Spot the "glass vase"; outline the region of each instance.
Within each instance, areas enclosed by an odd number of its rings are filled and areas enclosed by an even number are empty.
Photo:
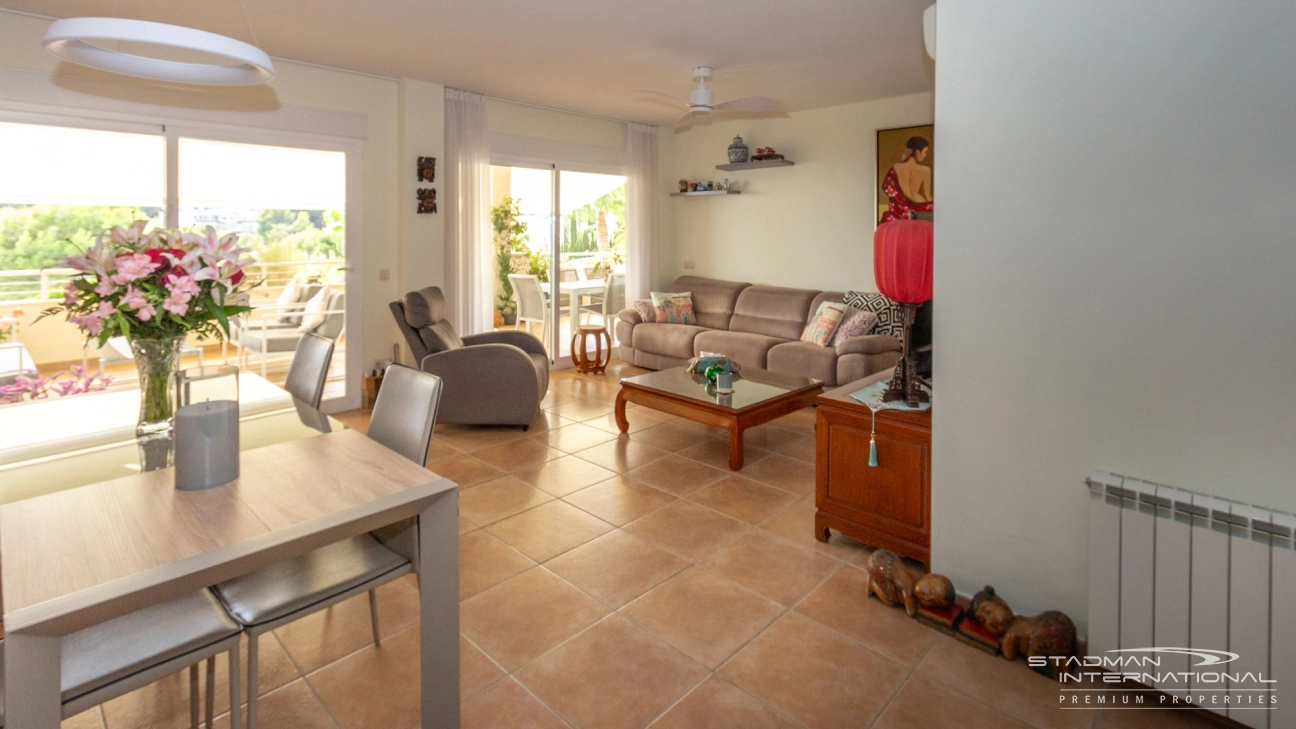
[[[138,373],[140,392],[140,409],[136,432],[137,437],[159,436],[169,434],[172,428],[175,404],[175,377],[180,361],[180,354],[184,336],[164,339],[132,339],[130,343]]]

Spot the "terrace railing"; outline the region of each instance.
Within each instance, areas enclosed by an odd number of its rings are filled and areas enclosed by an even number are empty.
[[[0,270],[0,302],[38,301],[61,298],[63,288],[75,271],[67,268],[47,268],[43,269]],[[312,274],[327,275],[345,265],[345,261],[338,259],[325,260],[269,262],[257,262],[248,274],[264,281],[261,289],[282,288],[296,274],[303,271]]]

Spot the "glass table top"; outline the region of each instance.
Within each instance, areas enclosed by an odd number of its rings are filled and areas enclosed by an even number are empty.
[[[133,421],[138,411],[138,389],[122,390],[134,396],[121,403],[133,428],[125,434],[120,432],[120,413],[104,409],[105,401],[98,399],[96,394],[30,402],[0,408],[0,423],[18,412],[33,429],[46,432],[49,418],[80,418],[72,429],[74,437],[52,439],[41,444],[29,443],[28,458],[12,458],[0,465],[0,504],[133,475],[170,464],[170,439],[143,441],[134,439]],[[295,400],[284,391],[254,375],[242,373],[240,389],[240,450],[244,451],[346,429],[341,422],[302,402]],[[248,376],[260,381],[267,387],[247,387]],[[275,397],[267,388],[278,390]],[[74,401],[85,397],[80,406]]]
[[[621,383],[644,389],[652,390],[690,399],[699,402],[735,410],[742,410],[794,392],[820,387],[823,383],[817,379],[785,375],[762,370],[744,370],[733,382],[733,394],[721,394],[701,375],[690,374],[683,366],[621,379]]]

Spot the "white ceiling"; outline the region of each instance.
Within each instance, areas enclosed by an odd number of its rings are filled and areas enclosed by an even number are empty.
[[[634,98],[631,91],[648,88],[684,97],[691,86],[690,69],[697,65],[713,65],[716,101],[751,93],[779,97],[794,111],[932,90],[933,64],[923,53],[920,12],[933,0],[459,0],[244,0],[260,46],[271,55],[398,78],[422,79],[507,99],[649,123],[670,123],[681,113],[670,106]],[[0,6],[55,17],[95,15],[127,17],[186,25],[251,41],[239,0],[179,1],[173,0],[0,0]]]

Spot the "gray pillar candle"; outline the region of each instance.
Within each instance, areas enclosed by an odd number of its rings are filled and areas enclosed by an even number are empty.
[[[181,407],[175,412],[174,439],[175,487],[180,490],[199,490],[227,484],[239,477],[239,410],[237,401],[220,400],[197,403]]]

